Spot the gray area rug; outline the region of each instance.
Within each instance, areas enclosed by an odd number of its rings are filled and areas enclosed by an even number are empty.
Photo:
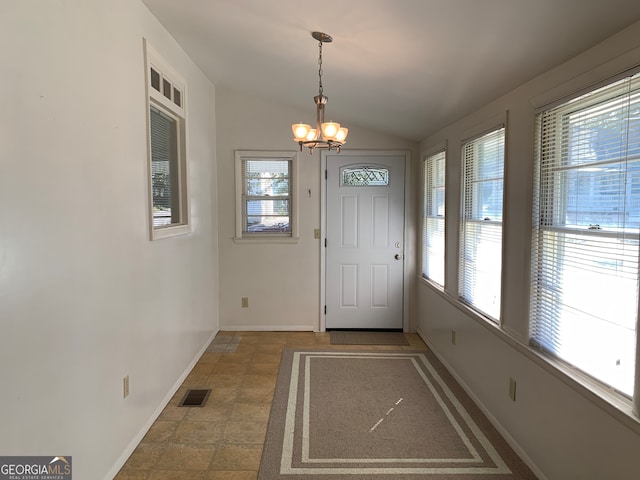
[[[407,346],[410,344],[402,332],[384,332],[362,331],[330,331],[330,344],[335,345],[390,345]]]
[[[388,480],[531,480],[536,478],[433,355],[427,351],[336,351],[284,350],[282,357],[258,480],[361,480],[365,479]]]

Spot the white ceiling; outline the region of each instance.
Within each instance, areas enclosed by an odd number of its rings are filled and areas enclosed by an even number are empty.
[[[323,46],[323,93],[329,97],[326,119],[398,135],[408,139],[421,140],[445,125],[489,102],[537,75],[563,62],[640,19],[640,0],[241,0],[143,0],[149,9],[176,39],[214,84],[308,111],[307,118],[290,120],[315,123],[314,95],[318,93],[318,42],[310,36],[316,30],[330,34],[335,41]]]

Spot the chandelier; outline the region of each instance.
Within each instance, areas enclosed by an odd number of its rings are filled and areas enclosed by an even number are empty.
[[[326,149],[330,150],[335,147],[336,152],[340,154],[340,149],[346,142],[346,138],[348,133],[348,129],[340,126],[340,124],[332,121],[328,122],[324,121],[325,106],[327,102],[328,98],[323,95],[322,72],[322,49],[323,43],[329,43],[333,40],[331,36],[325,33],[317,32],[312,32],[312,37],[319,41],[319,94],[314,97],[317,112],[315,128],[311,128],[311,125],[302,123],[293,124],[292,128],[294,139],[300,146],[302,152],[303,146],[307,147],[312,155],[315,148]]]

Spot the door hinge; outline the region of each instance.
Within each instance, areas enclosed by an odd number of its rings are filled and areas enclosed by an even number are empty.
[[[327,312],[327,307],[325,304],[324,309],[324,313],[326,316]]]
[[[324,242],[324,246],[326,249],[327,245],[327,239],[325,236]]]
[[[328,174],[326,168],[325,171],[325,181],[328,177]]]

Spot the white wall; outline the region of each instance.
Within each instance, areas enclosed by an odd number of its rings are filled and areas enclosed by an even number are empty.
[[[313,238],[314,229],[320,228],[320,154],[317,150],[312,157],[306,150],[299,154],[299,229],[300,240],[298,244],[252,245],[234,243],[235,223],[234,150],[297,150],[298,146],[293,141],[290,125],[304,118],[315,119],[315,109],[310,92],[309,109],[304,111],[295,110],[243,95],[229,89],[216,87],[216,96],[218,179],[219,197],[224,200],[218,204],[220,259],[220,326],[224,330],[317,330],[319,326],[320,296],[320,241]],[[350,149],[410,149],[415,164],[417,143],[361,129],[349,123],[349,136],[346,146]],[[241,297],[249,297],[249,308],[241,308]]]
[[[504,262],[503,319],[506,335],[495,332],[495,328],[456,305],[455,279],[457,271],[455,253],[450,253],[447,271],[447,295],[419,280],[418,330],[513,442],[522,449],[541,474],[551,480],[627,479],[638,478],[640,470],[640,422],[597,399],[578,383],[570,380],[527,350],[527,327],[535,109],[640,64],[640,22],[596,47],[535,79],[424,140],[421,144],[422,151],[446,141],[448,145],[447,212],[454,212],[447,219],[447,249],[456,252],[458,231],[460,160],[460,143],[477,127],[508,113],[504,232],[505,252]],[[508,396],[509,377],[517,380],[517,401],[512,403]],[[457,332],[456,346],[451,344],[451,329]],[[631,410],[628,404],[621,404],[621,410]]]
[[[142,4],[131,0],[20,0],[0,5],[0,74],[2,90],[0,97],[0,366],[0,454],[5,455],[72,455],[75,479],[111,478],[186,370],[218,329],[217,304],[217,231],[216,224],[214,88]],[[187,80],[188,144],[193,234],[151,242],[148,233],[146,120],[143,36]],[[122,399],[123,376],[130,375],[131,396]]]

